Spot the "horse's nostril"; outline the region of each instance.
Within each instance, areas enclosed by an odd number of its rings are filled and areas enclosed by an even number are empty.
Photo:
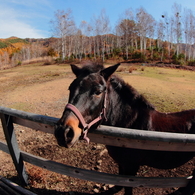
[[[65,134],[65,138],[67,143],[70,143],[72,140],[74,136],[74,132],[72,128],[68,128],[67,130],[66,128]]]
[[[64,134],[65,130],[64,127],[58,124],[55,128],[55,130],[54,134],[56,138],[59,145],[61,146],[65,146],[65,141]]]

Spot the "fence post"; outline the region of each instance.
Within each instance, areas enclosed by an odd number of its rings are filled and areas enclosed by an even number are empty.
[[[22,185],[27,185],[28,183],[28,176],[25,169],[22,156],[19,148],[18,145],[16,137],[14,130],[13,122],[12,121],[12,117],[8,115],[2,114],[0,114],[2,125],[4,133],[6,139],[10,154],[12,158],[13,162],[15,166],[20,180]]]

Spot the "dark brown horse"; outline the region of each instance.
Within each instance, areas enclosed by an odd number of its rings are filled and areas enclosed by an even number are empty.
[[[81,138],[88,140],[87,133],[90,128],[97,128],[100,123],[106,125],[129,128],[145,130],[168,132],[191,133],[195,133],[195,110],[190,110],[174,113],[160,113],[141,95],[132,87],[121,79],[113,75],[119,65],[119,64],[105,68],[101,65],[96,65],[90,64],[80,68],[75,65],[71,65],[72,71],[76,75],[76,79],[71,84],[69,88],[70,92],[69,98],[69,102],[66,107],[56,129],[55,134],[59,145],[69,148],[73,146]],[[168,169],[177,167],[183,164],[192,158],[195,154],[194,152],[172,152],[144,150],[138,149],[123,148],[111,146],[107,146],[109,154],[119,165],[119,173],[125,175],[135,175],[141,165],[146,165],[157,168]],[[126,188],[125,190],[126,194],[132,194],[132,188]],[[187,187],[181,190],[184,195],[193,193],[186,191]],[[189,186],[194,186],[192,182],[189,182]]]

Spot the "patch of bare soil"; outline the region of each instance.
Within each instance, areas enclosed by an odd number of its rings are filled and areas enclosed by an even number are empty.
[[[67,149],[59,147],[53,135],[35,131],[31,129],[15,125],[15,130],[20,149],[29,153],[51,160],[69,165],[86,169],[104,172],[108,173],[117,174],[118,170],[117,164],[110,158],[104,145],[93,143],[87,144],[81,141],[73,148]],[[0,102],[2,106],[13,107],[19,109],[26,110],[30,112],[56,117],[60,117],[67,102],[68,94],[68,87],[74,76],[70,73],[62,78],[58,77],[52,80],[45,82],[41,81],[34,84],[30,82],[30,78],[24,78],[29,81],[28,84],[22,83],[13,89],[1,92]],[[108,190],[113,186],[105,184],[99,184],[94,182],[82,180],[51,172],[41,168],[25,163],[26,170],[29,176],[29,186],[26,188],[40,195],[45,194],[59,195],[68,194],[97,194]],[[164,171],[151,168],[144,166],[139,169],[138,176],[148,177],[152,176],[161,177],[190,176],[194,167],[195,159],[190,161],[183,166],[177,169]],[[15,182],[19,183],[16,172],[11,159],[9,155],[1,151],[0,152],[0,175],[10,179]],[[176,188],[166,189],[158,189],[134,188],[134,194],[139,195],[154,195],[168,194],[176,190]],[[11,78],[7,75],[3,78],[6,88],[8,85],[7,81]],[[4,140],[2,129],[0,127],[0,139]],[[123,190],[117,193],[119,195],[123,194]]]

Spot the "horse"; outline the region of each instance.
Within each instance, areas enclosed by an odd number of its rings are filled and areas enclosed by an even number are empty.
[[[172,113],[162,113],[156,110],[154,106],[142,95],[138,93],[138,91],[119,77],[114,74],[120,64],[116,64],[105,68],[102,64],[91,63],[80,67],[71,63],[71,68],[76,77],[70,85],[69,88],[70,93],[68,102],[61,117],[58,122],[55,131],[55,136],[59,145],[68,148],[72,147],[79,139],[83,139],[89,142],[87,135],[88,131],[92,128],[97,128],[100,124],[119,127],[129,128],[138,130],[145,130],[165,132],[186,133],[195,133],[195,109]],[[159,151],[138,149],[124,148],[112,146],[106,146],[109,154],[119,166],[119,174],[126,175],[135,175],[141,165],[145,165],[156,168],[163,169],[169,169],[177,167],[187,162],[195,156],[195,152],[185,152]],[[183,195],[192,194],[191,190],[195,190],[193,178],[185,188],[180,188],[179,190]],[[125,187],[125,194],[132,194],[132,187]]]

